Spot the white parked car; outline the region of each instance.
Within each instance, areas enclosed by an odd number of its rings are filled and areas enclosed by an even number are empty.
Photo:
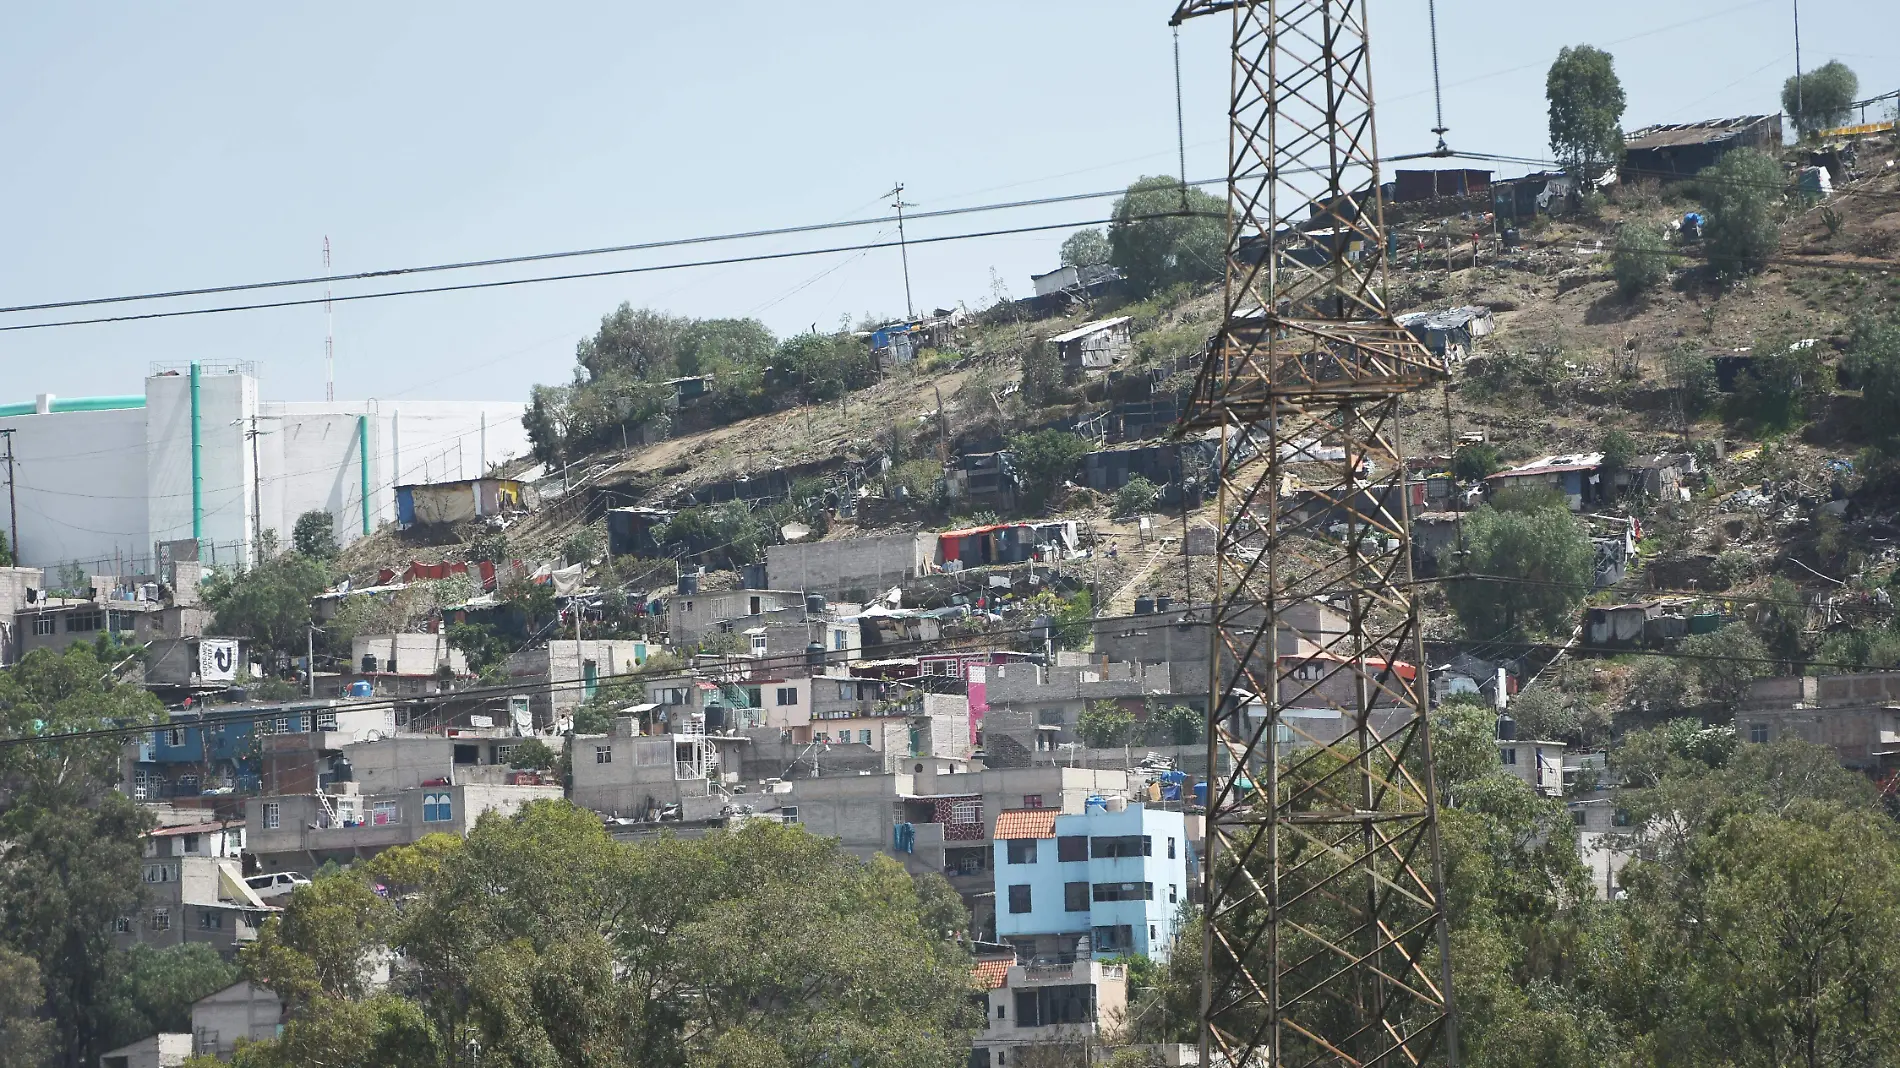
[[[246,884],[261,900],[290,895],[299,887],[309,885],[311,880],[305,876],[292,872],[255,875],[245,879]]]

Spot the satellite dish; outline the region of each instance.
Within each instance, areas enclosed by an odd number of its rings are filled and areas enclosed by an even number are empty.
[[[796,542],[802,540],[810,535],[811,530],[807,525],[796,522],[788,522],[781,527],[781,534],[786,542]]]
[[[379,730],[371,729],[366,734],[364,739],[368,742],[373,742],[381,740],[383,736]]]

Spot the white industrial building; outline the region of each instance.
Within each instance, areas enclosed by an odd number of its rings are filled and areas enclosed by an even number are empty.
[[[528,453],[521,402],[338,401],[332,402],[261,401],[253,364],[192,364],[173,368],[154,366],[141,395],[77,398],[40,395],[35,401],[0,405],[0,430],[11,430],[20,562],[30,566],[80,565],[90,574],[140,571],[153,560],[155,544],[196,539],[206,564],[249,561],[255,530],[274,530],[286,545],[298,515],[317,508],[331,512],[339,542],[345,543],[395,518],[396,485],[482,477],[490,466]]]

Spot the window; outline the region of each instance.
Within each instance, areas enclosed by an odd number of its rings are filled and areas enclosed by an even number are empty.
[[[1059,836],[1057,840],[1057,858],[1059,862],[1073,862],[1088,860],[1089,842],[1088,836],[1074,835],[1072,836]]]
[[[1169,894],[1168,899],[1169,903],[1178,903],[1178,884],[1169,884]]]
[[[1023,914],[1031,912],[1031,889],[1029,885],[1020,884],[1008,886],[1008,911],[1012,914]]]
[[[1030,809],[1039,809],[1043,807],[1043,802],[1042,795],[1038,794],[1023,795],[1022,807]]]
[[[399,823],[399,809],[396,801],[374,801],[372,807],[371,825],[380,826]]]
[[[1515,765],[1517,762],[1517,752],[1515,748],[1506,748],[1500,751],[1503,765]]]
[[[654,695],[655,703],[670,705],[682,705],[687,704],[687,690],[682,687],[668,687],[658,689]]]
[[[1114,925],[1091,927],[1091,940],[1093,949],[1097,952],[1117,953],[1131,951],[1133,947],[1132,925]]]
[[[46,636],[56,634],[57,617],[41,615],[34,618],[34,635],[39,636]]]
[[[1765,743],[1769,741],[1769,734],[1768,725],[1764,723],[1749,724],[1748,733],[1748,740],[1752,743]]]
[[[132,918],[122,916],[114,919],[113,928],[115,934],[124,934],[131,933],[132,929]]]
[[[185,743],[185,729],[180,727],[173,727],[166,730],[166,745],[173,748],[182,747]]]
[[[999,1003],[996,1007],[996,1018],[1000,1020],[1006,1018],[1006,1005],[1003,1003]]]
[[[515,745],[497,745],[493,752],[493,760],[496,765],[505,765],[509,764],[516,749]]]
[[[838,684],[839,700],[857,700],[857,688],[854,683],[844,682]]]
[[[262,806],[263,824],[266,829],[276,829],[280,827],[281,811],[279,802],[264,802]]]
[[[767,651],[767,637],[762,634],[751,636],[751,650],[755,656],[764,656]]]
[[[108,626],[111,631],[118,632],[130,632],[135,630],[136,624],[136,613],[113,611],[109,611],[107,615]]]
[[[1153,900],[1153,885],[1149,883],[1098,883],[1093,886],[1093,899],[1099,902]]]
[[[959,800],[952,803],[950,807],[950,823],[957,824],[977,824],[983,821],[981,800]]]
[[[796,687],[777,687],[776,692],[776,703],[778,707],[795,706],[798,702],[798,691]]]
[[[424,793],[423,818],[424,822],[450,822],[453,818],[453,810],[452,795],[447,793]]]
[[[858,732],[858,740],[860,744],[870,745],[872,741],[872,732],[868,729],[860,729]]]
[[[147,883],[166,883],[172,881],[172,869],[170,865],[165,864],[145,865],[142,873],[143,881]]]
[[[1147,836],[1113,836],[1091,838],[1091,855],[1096,858],[1139,857],[1151,855],[1151,838]]]
[[[169,908],[154,908],[151,915],[151,925],[153,930],[158,931],[169,930],[170,926]]]
[[[1175,859],[1177,855],[1176,840],[1172,835],[1167,838],[1167,857],[1170,859]]]
[[[69,633],[90,633],[103,629],[103,613],[97,612],[77,612],[68,615],[66,628]]]
[[[1064,903],[1065,911],[1075,912],[1080,911],[1087,912],[1090,907],[1090,884],[1086,881],[1064,883]]]
[[[201,909],[199,915],[199,930],[220,930],[224,927],[222,914],[208,909]]]
[[[183,836],[182,852],[189,855],[199,853],[202,835],[194,833]]]
[[[1037,723],[1041,726],[1064,726],[1064,719],[1063,710],[1059,707],[1053,708],[1042,708],[1037,711]]]
[[[833,651],[843,651],[847,649],[848,645],[847,632],[842,629],[837,629],[833,631]]]
[[[289,729],[289,721],[288,717],[279,717],[275,720],[274,729],[274,733],[286,733]]]
[[[1571,815],[1573,820],[1573,824],[1577,826],[1584,826],[1586,822],[1586,812],[1582,809],[1577,809],[1572,811]]]
[[[1628,810],[1619,808],[1615,810],[1613,817],[1613,825],[1617,827],[1626,827],[1630,826],[1631,820]]]
[[[596,746],[594,752],[595,764],[610,764],[612,761],[612,750],[611,746]]]
[[[781,822],[786,825],[794,825],[800,823],[799,808],[796,806],[784,806],[780,811]]]
[[[335,731],[337,727],[337,717],[335,713],[319,713],[314,715],[313,731]]]
[[[1156,925],[1150,923],[1149,928],[1149,934],[1148,936],[1151,943],[1157,938],[1157,934]]]
[[[1006,842],[1007,850],[1007,864],[1032,864],[1037,862],[1037,839],[1011,839]]]

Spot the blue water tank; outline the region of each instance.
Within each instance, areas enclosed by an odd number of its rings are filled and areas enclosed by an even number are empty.
[[[365,680],[359,680],[351,683],[347,694],[352,697],[369,697],[373,695],[371,682]]]

